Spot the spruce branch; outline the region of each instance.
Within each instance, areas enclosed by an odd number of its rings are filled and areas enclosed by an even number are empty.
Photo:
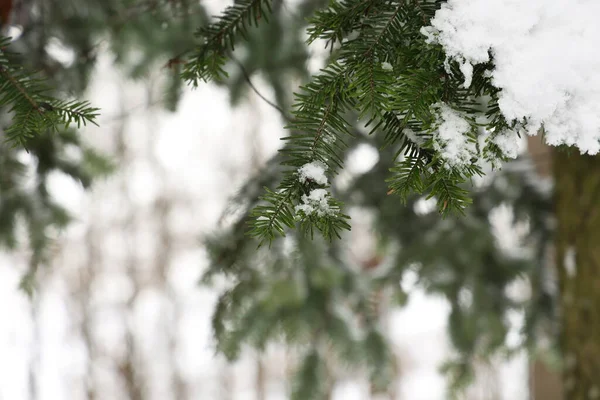
[[[236,42],[240,36],[246,40],[248,30],[253,24],[256,28],[261,20],[268,20],[268,16],[271,11],[271,0],[239,0],[233,5],[226,8],[218,18],[216,22],[198,30],[196,36],[203,42],[185,65],[182,78],[196,87],[200,80],[207,82],[213,80],[220,80],[226,77],[227,73],[224,68],[227,59],[226,54],[227,50],[234,50]]]
[[[252,228],[249,233],[249,235],[260,239],[259,247],[267,240],[270,244],[275,237],[275,233],[285,237],[285,231],[284,227],[293,228],[295,224],[294,214],[291,207],[292,188],[281,189],[277,192],[272,191],[265,187],[265,194],[261,197],[261,201],[267,204],[255,206],[250,215]]]
[[[0,64],[0,73],[4,79],[8,81],[21,95],[31,106],[34,109],[40,113],[44,111],[38,104],[25,90],[19,81],[13,77],[6,66]]]
[[[389,194],[398,194],[405,204],[409,195],[413,193],[421,194],[425,190],[425,186],[422,177],[422,173],[425,169],[425,167],[422,154],[418,154],[417,157],[407,157],[403,160],[397,163],[390,171],[393,175],[387,180],[390,189]]]
[[[430,0],[403,2],[380,0],[342,0],[332,2],[325,10],[317,11],[310,21],[308,44],[312,43],[318,38],[326,40],[326,46],[340,45],[327,65],[295,94],[295,103],[286,127],[290,132],[280,153],[285,171],[280,185],[274,190],[267,189],[260,203],[251,213],[250,235],[268,243],[295,226],[312,237],[316,229],[327,238],[339,237],[342,230],[350,228],[340,202],[330,195],[328,179],[318,183],[300,179],[300,169],[308,165],[322,165],[328,177],[334,177],[343,166],[343,158],[352,126],[346,118],[354,114],[370,128],[370,134],[384,134],[384,146],[394,146],[396,163],[388,180],[390,193],[398,194],[404,202],[411,193],[426,193],[429,198],[436,197],[439,211],[445,215],[450,211],[461,213],[470,202],[468,191],[462,186],[474,176],[481,174],[483,161],[494,164],[505,156],[492,139],[502,131],[513,128],[501,117],[497,103],[497,89],[493,87],[483,68],[474,68],[471,87],[465,88],[458,62],[447,59],[440,45],[430,44],[420,30],[433,17],[442,2]],[[220,79],[226,75],[223,68],[227,58],[236,59],[229,54],[238,37],[246,34],[246,21],[258,22],[256,10],[264,3],[257,0],[246,0],[226,9],[217,22],[202,31],[205,43],[187,65],[186,76],[194,86],[198,80]],[[446,139],[437,138],[444,122],[440,109],[441,105],[470,129],[458,133],[469,150],[460,156],[459,162],[446,160],[453,155],[445,151]],[[328,210],[315,213],[316,198]],[[242,68],[243,75],[254,91],[260,94]],[[480,141],[480,128],[492,133]],[[473,122],[481,116],[488,122],[479,125]]]
[[[45,131],[56,131],[61,128],[66,129],[74,122],[79,127],[88,123],[95,123],[98,109],[90,106],[89,102],[81,101],[65,101],[57,99],[47,94],[50,90],[41,79],[37,78],[21,66],[15,63],[7,53],[6,49],[10,43],[10,38],[1,38],[0,43],[0,107],[8,107],[8,111],[12,114],[12,122],[5,130],[6,138],[14,144],[26,147],[28,141],[33,137]]]
[[[363,18],[368,14],[370,9],[383,1],[380,0],[347,0],[332,2],[331,7],[316,12],[314,16],[310,21],[310,26],[308,29],[309,37],[306,43],[311,44],[318,38],[326,40],[326,49],[329,45],[332,49],[336,42],[341,43],[343,39],[358,28]]]

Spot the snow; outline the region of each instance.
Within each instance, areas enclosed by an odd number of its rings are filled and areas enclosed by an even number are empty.
[[[314,161],[304,165],[298,169],[299,179],[301,183],[305,183],[310,180],[320,185],[328,185],[328,180],[325,174],[327,167],[326,165],[318,161]]]
[[[409,128],[405,128],[402,133],[411,141],[415,144],[420,146],[424,144],[425,140],[417,135],[413,130]]]
[[[331,146],[332,145],[335,143],[337,139],[335,135],[328,133],[324,133],[322,141]]]
[[[393,69],[392,65],[388,62],[383,62],[381,65],[383,70],[388,71],[392,71]]]
[[[600,12],[600,2],[587,0],[449,0],[437,12],[430,26],[421,30],[429,42],[438,42],[443,46],[448,56],[460,63],[462,72],[465,76],[465,84],[471,84],[472,65],[487,62],[492,54],[495,67],[491,74],[493,84],[500,89],[499,104],[502,114],[510,121],[528,122],[527,134],[536,135],[543,123],[546,142],[551,145],[565,144],[578,147],[582,153],[597,154],[600,149],[600,76],[597,72],[600,68],[600,54],[597,50],[600,27],[596,20]]]
[[[434,144],[434,149],[440,152],[442,157],[446,162],[446,167],[460,167],[470,164],[471,158],[477,154],[476,144],[469,141],[467,135],[472,129],[468,121],[464,118],[456,111],[444,104],[436,104],[433,107],[438,114],[439,120],[439,124],[435,132],[433,132]]]
[[[301,211],[307,216],[315,214],[318,216],[322,216],[329,215],[333,212],[329,206],[328,200],[329,194],[326,189],[315,189],[310,192],[309,196],[303,194],[302,199],[303,204],[296,206],[296,213]]]
[[[463,86],[468,89],[471,85],[472,81],[473,67],[471,63],[463,61],[460,65],[459,67],[465,78],[465,79]]]
[[[517,158],[519,151],[519,137],[512,131],[505,131],[495,136],[493,141],[500,149],[506,157],[513,158]]]

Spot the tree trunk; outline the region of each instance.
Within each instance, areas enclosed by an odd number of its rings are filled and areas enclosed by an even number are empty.
[[[558,224],[556,238],[556,260],[558,269],[561,313],[561,344],[564,362],[563,375],[563,383],[565,398],[571,400],[600,399],[600,156],[595,157],[580,155],[576,149],[568,151],[557,149],[554,153],[555,198],[556,215]]]
[[[531,400],[563,400],[563,394],[562,383],[560,379],[560,372],[552,368],[545,362],[538,357],[532,364],[530,367],[530,390]]]
[[[530,365],[529,372],[530,396],[531,400],[563,400],[563,389],[560,370],[550,365],[541,357],[536,355]],[[527,143],[528,151],[534,165],[537,176],[542,180],[552,179],[552,148],[544,143],[541,131],[537,136],[527,136]],[[550,276],[557,276],[556,271],[557,266],[553,247],[546,250],[546,263],[541,267],[545,269],[545,280]]]

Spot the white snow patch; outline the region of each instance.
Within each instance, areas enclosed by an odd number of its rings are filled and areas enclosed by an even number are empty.
[[[335,135],[328,133],[324,133],[322,141],[331,146],[332,145],[335,143],[337,139]]]
[[[487,62],[493,53],[495,68],[492,72],[492,83],[502,90],[499,94],[499,104],[502,114],[510,121],[528,122],[528,134],[536,135],[543,123],[546,142],[551,145],[565,144],[578,147],[582,153],[597,154],[600,150],[600,76],[597,72],[600,68],[600,54],[598,50],[600,2],[587,0],[449,0],[436,13],[431,26],[421,30],[429,42],[438,42],[443,46],[448,56],[459,62],[467,84],[470,65]]]
[[[513,158],[517,158],[519,150],[519,141],[520,139],[516,133],[512,131],[505,131],[495,137],[494,137],[493,141],[500,149],[506,157]]]
[[[471,158],[477,154],[476,144],[468,140],[467,134],[471,131],[471,126],[468,121],[464,118],[456,111],[444,104],[437,104],[433,106],[437,111],[439,115],[439,125],[437,129],[433,134],[434,138],[434,149],[440,152],[441,156],[446,162],[448,167],[463,166],[470,164]]]
[[[402,133],[411,141],[417,145],[423,145],[425,142],[425,140],[417,135],[413,130],[409,128],[405,128]]]
[[[391,71],[393,70],[393,66],[388,62],[383,62],[381,65],[383,70],[387,71]]]
[[[326,189],[315,189],[310,192],[309,196],[303,195],[301,199],[303,203],[295,207],[296,214],[301,211],[307,216],[315,214],[318,216],[322,216],[329,215],[333,213],[333,211],[330,207],[328,202],[329,194]]]
[[[299,179],[301,183],[306,183],[308,179],[320,185],[328,185],[328,180],[325,174],[327,167],[326,165],[318,161],[314,161],[304,165],[298,169]]]
[[[463,60],[460,64],[459,66],[460,70],[463,74],[465,79],[463,86],[466,88],[470,88],[472,81],[473,69],[473,65],[469,62]]]

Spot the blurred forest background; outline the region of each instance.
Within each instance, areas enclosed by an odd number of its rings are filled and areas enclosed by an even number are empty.
[[[359,126],[346,154],[347,168],[334,184],[352,213],[352,232],[333,245],[292,236],[258,252],[255,243],[243,236],[244,216],[264,185],[270,185],[277,175],[276,156],[294,89],[322,66],[329,53],[304,46],[306,17],[328,2],[321,0],[274,1],[272,22],[254,32],[248,43],[236,48],[226,84],[187,89],[179,76],[182,59],[194,45],[194,31],[231,2],[179,0],[51,0],[0,1],[3,34],[14,38],[11,46],[22,55],[23,64],[45,76],[60,96],[84,97],[102,110],[97,126],[34,137],[26,150],[3,145],[0,154],[0,235],[4,247],[0,272],[0,399],[241,399],[285,399],[293,391],[298,398],[316,399],[309,390],[302,398],[302,388],[321,385],[329,399],[447,399],[452,393],[463,399],[557,399],[554,310],[555,280],[549,243],[553,226],[548,152],[536,141],[524,142],[520,158],[474,184],[474,203],[465,217],[440,218],[430,201],[415,196],[406,206],[387,194],[385,179],[394,151],[379,152],[382,143]],[[278,318],[300,333],[317,326],[314,344],[285,344],[268,328]],[[346,358],[371,357],[384,369],[346,368]],[[214,309],[226,300],[231,312],[221,310],[223,336],[211,319]],[[348,332],[366,328],[368,340],[358,343]],[[392,384],[383,389],[377,386],[378,374],[388,374]],[[355,321],[365,311],[366,327]],[[31,299],[21,288],[34,290]],[[310,281],[300,290],[297,282]]]

